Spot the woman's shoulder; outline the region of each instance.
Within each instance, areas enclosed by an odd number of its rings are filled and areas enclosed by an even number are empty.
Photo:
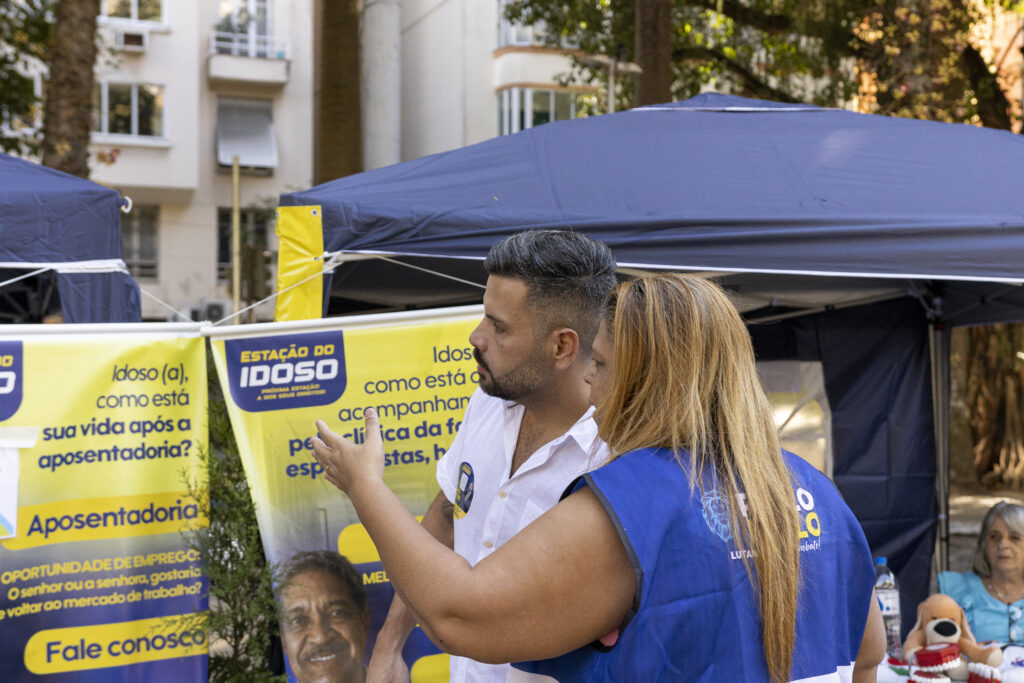
[[[677,466],[690,456],[684,451],[678,455],[670,449],[655,447],[641,448],[628,451],[612,458],[605,464],[594,471],[595,473],[604,470],[612,471],[616,469],[642,467],[661,467],[669,463]]]
[[[677,454],[669,448],[642,448],[625,452],[598,468],[584,475],[583,480],[575,485],[574,490],[578,489],[583,483],[602,492],[610,501],[613,497],[618,503],[629,502],[634,496],[629,492],[644,491],[647,497],[675,497],[680,490],[690,493],[688,456],[686,452]],[[627,499],[621,499],[625,493]]]
[[[963,599],[976,593],[979,587],[983,588],[979,577],[973,572],[964,572],[962,573],[947,571],[939,573],[937,579],[939,592],[943,593],[952,597],[963,606]]]

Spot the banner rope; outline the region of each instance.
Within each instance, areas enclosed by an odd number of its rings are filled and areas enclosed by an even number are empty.
[[[320,277],[329,272],[333,272],[342,261],[338,253],[325,253],[320,256],[313,259],[316,260],[325,260],[324,264],[320,271],[279,291],[274,292],[268,296],[212,324],[215,327],[240,315],[280,295],[317,277]]]
[[[268,301],[272,300],[280,295],[313,279],[335,271],[338,266],[345,262],[345,252],[325,252],[313,260],[321,260],[325,263],[318,272],[281,290],[273,292],[268,296],[217,321],[212,323],[213,328],[219,326]],[[404,262],[386,256],[373,254],[368,256],[394,264],[455,281],[480,289],[486,289],[485,285]],[[140,287],[142,292],[182,318],[191,322],[196,322],[189,317]]]
[[[192,322],[196,322],[189,316],[183,313],[154,295],[148,292],[140,286],[139,291],[150,298],[174,313],[185,321]]]
[[[52,269],[49,267],[44,267],[37,270],[11,279],[0,283],[0,288],[2,288],[17,281],[31,277],[43,273]]]
[[[465,284],[481,289],[486,289],[486,285],[467,280],[422,267],[407,263],[382,255],[372,255],[373,257],[398,265],[441,277]]]

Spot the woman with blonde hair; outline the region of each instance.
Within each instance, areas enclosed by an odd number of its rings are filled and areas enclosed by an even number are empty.
[[[863,532],[829,480],[798,458],[780,450],[771,410],[757,379],[751,343],[742,320],[720,288],[699,278],[663,274],[622,283],[611,297],[587,376],[601,434],[612,454],[608,463],[578,480],[567,497],[499,549],[472,567],[423,531],[382,483],[383,451],[375,415],[368,417],[366,442],[358,447],[319,423],[313,451],[333,483],[348,494],[377,547],[394,586],[419,617],[424,630],[442,649],[483,661],[520,663],[515,667],[562,680],[799,681],[871,681],[884,651],[884,633],[872,590],[874,572]]]

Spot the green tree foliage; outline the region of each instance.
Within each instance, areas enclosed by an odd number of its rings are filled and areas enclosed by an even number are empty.
[[[671,11],[672,37],[673,99],[685,99],[711,84],[719,91],[784,101],[810,101],[827,105],[852,96],[857,84],[851,59],[857,40],[853,30],[871,0],[805,2],[800,0],[673,0]],[[517,0],[506,5],[506,16],[513,21],[526,24],[544,23],[546,39],[552,44],[571,44],[590,54],[619,55],[627,61],[635,61],[636,11],[646,11],[645,0]],[[578,65],[573,76],[587,82],[601,81],[604,75]],[[631,101],[631,84],[625,79],[621,96],[627,106]]]
[[[876,101],[872,110],[878,113],[951,122],[965,122],[1006,129],[1010,128],[1009,100],[998,83],[994,70],[971,40],[972,31],[992,8],[1013,9],[1017,2],[968,2],[961,0],[874,0],[872,11],[863,17],[857,28],[859,48],[857,53],[859,72],[874,82]]]
[[[971,29],[993,5],[1020,10],[1019,0],[813,0],[672,0],[672,98],[685,99],[711,85],[716,91],[781,101],[800,101],[833,106],[849,103],[866,84],[874,96],[869,110],[880,113],[1009,127],[1007,99],[970,38]],[[506,5],[506,18],[524,24],[544,23],[546,41],[553,45],[571,44],[590,54],[619,55],[623,60],[636,60],[636,12],[646,12],[651,0],[515,0]],[[604,73],[577,63],[570,79],[590,83],[604,83]],[[624,79],[619,97],[625,107],[633,103],[631,80]]]
[[[209,428],[210,448],[199,453],[202,471],[207,471],[208,479],[198,481],[185,478],[190,497],[199,500],[210,526],[191,531],[188,536],[189,545],[201,553],[209,581],[210,606],[206,624],[211,635],[208,679],[212,681],[239,682],[284,680],[267,673],[267,652],[271,637],[277,630],[278,611],[272,590],[273,568],[267,563],[255,516],[255,510],[228,415],[225,401],[215,374],[211,372],[209,384]],[[208,366],[213,367],[212,358],[208,357]]]
[[[37,151],[40,143],[39,130],[32,130],[40,117],[41,103],[36,96],[33,81],[29,76],[38,66],[48,63],[50,39],[52,30],[50,11],[54,0],[0,0],[0,124],[0,150],[10,153],[29,153]]]

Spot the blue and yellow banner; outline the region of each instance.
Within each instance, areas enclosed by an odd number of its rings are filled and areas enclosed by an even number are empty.
[[[206,609],[207,584],[198,553],[189,547],[186,531],[205,524],[199,504],[189,496],[187,481],[202,480],[196,453],[206,448],[207,387],[204,342],[196,325],[90,325],[10,328],[0,337],[0,560],[0,660],[4,681],[35,681],[40,675],[63,681],[206,680],[207,635],[202,616]]]
[[[292,680],[316,663],[347,657],[341,641],[355,641],[356,658],[365,662],[394,593],[376,551],[347,498],[326,480],[311,451],[316,419],[323,419],[336,431],[358,442],[364,438],[364,409],[372,405],[379,413],[386,452],[385,481],[415,515],[422,515],[437,494],[436,463],[450,445],[478,379],[468,337],[483,313],[480,307],[258,325],[211,331],[213,356],[256,507],[262,538],[271,564],[295,569],[297,558],[310,567],[309,552],[326,551],[344,556],[357,574],[359,586],[339,589],[346,602],[357,602],[362,592],[368,597],[371,615],[367,629],[355,615],[332,636],[339,653],[325,647],[305,653],[297,636],[292,638],[289,614],[306,615],[318,598],[308,595],[314,589],[328,591],[325,571],[310,569],[306,581],[292,580],[306,591],[302,596],[283,593],[282,641]],[[447,681],[447,660],[417,628],[403,652],[415,681]]]

